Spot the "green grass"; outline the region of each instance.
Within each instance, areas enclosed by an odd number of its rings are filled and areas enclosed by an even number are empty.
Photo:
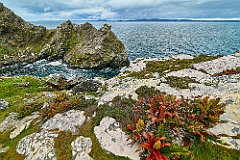
[[[71,135],[73,134],[69,132],[65,132],[61,131],[58,136],[59,137],[55,138],[55,144],[56,152],[58,159],[59,160],[70,160],[72,159],[72,155],[71,144],[76,138],[80,136],[87,137],[91,138],[92,142],[92,148],[90,153],[89,154],[93,159],[102,160],[128,160],[128,158],[123,157],[119,156],[116,156],[110,153],[108,153],[102,149],[94,133],[94,125],[98,122],[95,122],[99,120],[93,118],[91,121],[86,121],[80,129],[79,134],[75,135]]]
[[[189,83],[198,83],[197,81],[189,77],[183,77],[169,76],[170,77],[166,77],[164,78],[168,81],[165,83],[169,84],[170,87],[182,89],[188,89],[189,87]]]
[[[149,61],[146,66],[146,70],[153,72],[157,72],[161,75],[165,75],[166,72],[163,71],[167,71],[168,72],[172,71],[181,70],[182,69],[191,67],[191,65],[202,62],[204,62],[216,59],[216,58],[220,58],[216,56],[198,55],[200,56],[197,56],[192,59],[188,59],[178,60],[180,59],[175,60],[159,61]]]
[[[1,92],[0,93],[0,98],[5,99],[9,99],[12,97],[20,96],[23,97],[28,93],[29,94],[35,93],[37,92],[46,91],[45,82],[46,81],[40,81],[34,77],[28,76],[19,76],[21,77],[9,78],[4,78],[2,79],[4,80],[0,81],[0,88]],[[25,86],[24,83],[29,83],[29,84]]]
[[[240,156],[240,150],[229,149],[212,143],[210,142],[203,143],[199,142],[200,143],[195,143],[189,148],[190,152],[191,152],[189,156],[185,157],[182,157],[182,160],[239,160]]]
[[[71,143],[77,138],[76,134],[75,136],[70,132],[68,132],[60,131],[58,137],[54,139],[55,143],[54,142],[54,146],[56,149],[56,154],[58,158],[58,160],[72,160],[72,156]]]
[[[97,111],[99,119],[101,119],[108,116],[116,119],[116,121],[120,122],[123,126],[124,129],[131,120],[132,122],[133,117],[133,113],[132,111],[135,104],[136,104],[136,100],[134,100],[130,98],[121,98],[120,96],[116,96],[112,101],[102,105],[98,106],[96,111]]]
[[[154,96],[155,95],[166,94],[162,92],[158,90],[157,90],[153,87],[149,88],[148,86],[142,86],[135,91],[137,93],[139,98],[149,98]]]
[[[28,76],[22,76],[20,77],[12,77],[10,78],[2,77],[2,81],[0,81],[0,99],[3,99],[9,102],[10,106],[10,107],[3,110],[0,110],[0,122],[3,121],[4,118],[9,115],[10,112],[15,112],[19,111],[19,108],[24,107],[25,107],[27,112],[29,112],[28,107],[26,106],[24,106],[24,102],[23,99],[25,98],[29,98],[29,99],[35,96],[40,92],[48,90],[48,89],[45,85],[45,81],[43,80],[39,80],[34,77]],[[30,83],[26,86],[25,87],[24,83],[28,82]]]

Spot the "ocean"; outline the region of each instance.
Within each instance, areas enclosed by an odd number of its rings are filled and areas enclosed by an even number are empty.
[[[195,56],[200,54],[215,55],[229,55],[240,49],[240,22],[122,22],[90,21],[98,30],[105,22],[112,26],[112,30],[116,35],[124,44],[127,52],[131,61],[141,57],[152,58],[159,58],[171,56],[173,55],[184,54]],[[79,69],[75,70],[67,68],[67,65],[59,63],[52,63],[45,60],[41,60],[33,64],[30,64],[23,66],[13,73],[4,73],[8,75],[17,75],[26,74],[40,76],[46,76],[53,73],[61,73],[65,75],[69,78],[79,75],[89,78],[92,78],[97,76],[110,78],[120,72],[113,71],[106,69],[100,71],[92,70],[83,70]],[[38,25],[42,25],[49,29],[54,29],[61,23],[65,21],[32,21],[31,23]],[[86,21],[72,20],[73,23],[82,24]]]

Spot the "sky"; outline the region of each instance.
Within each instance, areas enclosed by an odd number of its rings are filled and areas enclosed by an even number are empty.
[[[47,20],[70,19],[131,19],[154,18],[178,18],[201,19],[240,19],[240,0],[0,0],[4,5],[26,20]]]

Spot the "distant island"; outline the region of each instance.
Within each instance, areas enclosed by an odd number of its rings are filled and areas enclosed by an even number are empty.
[[[240,19],[195,19],[181,18],[177,19],[179,18],[173,19],[175,18],[141,18],[139,19],[114,19],[116,20],[108,19],[100,19],[90,20],[93,21],[103,21],[110,22],[114,21],[119,22],[240,22]]]

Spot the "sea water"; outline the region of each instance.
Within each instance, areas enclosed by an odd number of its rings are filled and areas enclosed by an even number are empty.
[[[235,51],[240,49],[240,22],[118,22],[92,21],[91,23],[98,29],[102,27],[104,23],[108,23],[112,28],[112,30],[116,35],[124,44],[127,52],[131,61],[141,57],[156,58],[168,57],[173,55],[184,54],[195,56],[200,54],[215,55],[226,55],[233,54]],[[79,69],[75,70],[67,68],[67,65],[62,63],[53,63],[42,59],[41,61],[31,64],[26,65],[14,72],[1,73],[7,75],[17,75],[26,74],[40,76],[46,76],[53,73],[60,73],[70,78],[78,75],[90,78],[98,76],[110,78],[120,72],[112,71],[108,68],[100,71],[94,70],[87,70]],[[61,23],[65,21],[32,21],[31,23],[38,25],[42,25],[49,29],[54,29]],[[81,24],[85,23],[85,21],[72,20],[73,23]]]

